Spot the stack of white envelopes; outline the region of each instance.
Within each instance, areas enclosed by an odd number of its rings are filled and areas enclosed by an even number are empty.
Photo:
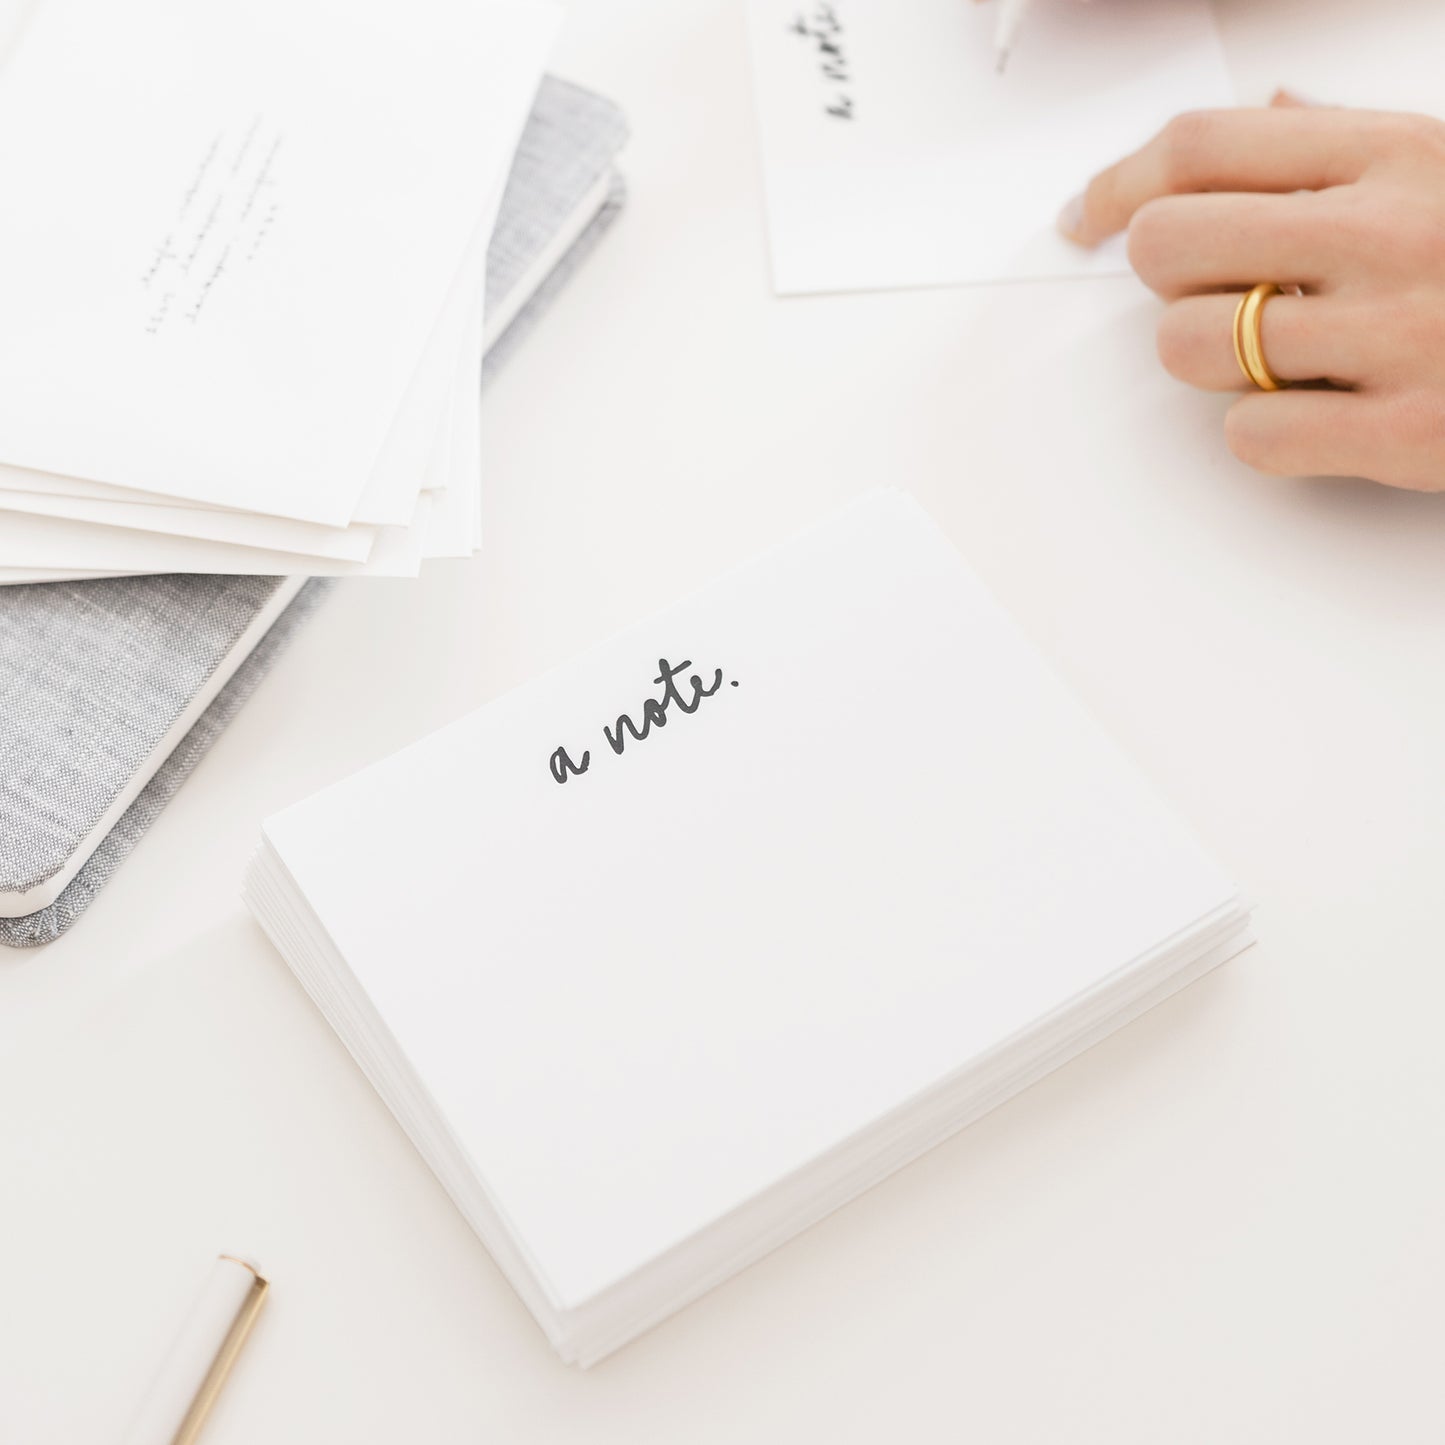
[[[410,576],[429,558],[470,556],[479,544],[479,372],[489,330],[484,298],[487,252],[511,163],[557,24],[557,11],[534,0],[231,0],[199,7],[182,0],[42,0],[0,73],[0,186],[12,222],[0,232],[0,583],[146,572]]]
[[[255,913],[565,1359],[594,1361],[1245,946],[1248,905],[1151,788],[1072,699],[914,502],[883,492],[414,746],[270,820],[246,889]]]

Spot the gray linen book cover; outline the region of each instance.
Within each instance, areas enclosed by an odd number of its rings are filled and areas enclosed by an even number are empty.
[[[141,777],[149,780],[50,904],[22,917],[0,917],[0,944],[23,948],[55,940],[83,912],[252,692],[294,632],[316,608],[329,583],[309,581],[248,652],[243,642],[259,616],[275,604],[287,579],[174,575],[0,587],[0,900],[39,891],[68,871],[121,795]],[[482,382],[491,376],[551,302],[615,216],[623,194],[612,164],[626,137],[626,124],[615,104],[550,76],[543,81],[513,164],[488,258],[488,306],[504,310],[515,287],[530,287],[529,298],[487,350]],[[554,265],[538,273],[555,238],[601,185],[606,199]],[[232,675],[175,747],[163,743],[189,705],[229,669]]]

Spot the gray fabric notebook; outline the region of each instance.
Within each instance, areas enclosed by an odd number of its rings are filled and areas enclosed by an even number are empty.
[[[0,943],[19,948],[53,941],[83,912],[257,685],[287,641],[317,606],[329,583],[295,579],[177,575],[0,587]],[[627,135],[623,116],[613,103],[561,80],[544,79],[515,159],[488,258],[489,339],[482,382],[495,373],[615,216],[624,194],[612,164]]]

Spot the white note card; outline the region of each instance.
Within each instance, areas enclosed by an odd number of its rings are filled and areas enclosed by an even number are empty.
[[[1004,73],[998,73],[993,38],[996,7],[965,0],[747,0],[774,282],[779,293],[826,292],[1119,272],[1127,268],[1120,244],[1083,252],[1056,235],[1054,217],[1094,172],[1141,145],[1175,112],[1233,104],[1232,88],[1209,0],[1039,0],[1026,12]]]
[[[1122,1003],[1119,990],[1158,984],[1161,962],[1192,963],[1239,912],[1236,890],[1051,673],[911,498],[882,492],[469,717],[269,821],[265,836],[289,888],[314,916],[315,928],[272,923],[352,1046],[427,1151],[437,1137],[397,1073],[403,1059],[486,1190],[489,1241],[575,1354],[591,1358],[800,1224],[799,1190],[817,1213],[1020,1082],[1021,1070],[1051,1067]],[[576,1312],[632,1279],[657,1301],[612,1300],[609,1332],[578,1344]],[[684,1269],[668,1252],[706,1239],[719,1262]],[[870,1162],[851,1176],[820,1166],[843,1149]],[[892,1153],[877,1142],[903,1118],[915,1126]],[[764,1230],[736,1212],[767,1207],[778,1221]],[[301,935],[329,940],[318,954],[294,945]],[[947,1092],[972,1078],[967,1108]]]

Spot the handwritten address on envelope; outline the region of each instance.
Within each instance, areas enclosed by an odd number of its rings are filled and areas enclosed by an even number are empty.
[[[147,299],[146,334],[155,335],[178,318],[195,325],[224,278],[257,260],[280,214],[277,166],[285,135],[259,114],[209,137],[178,196],[176,209],[142,270],[139,281]]]

